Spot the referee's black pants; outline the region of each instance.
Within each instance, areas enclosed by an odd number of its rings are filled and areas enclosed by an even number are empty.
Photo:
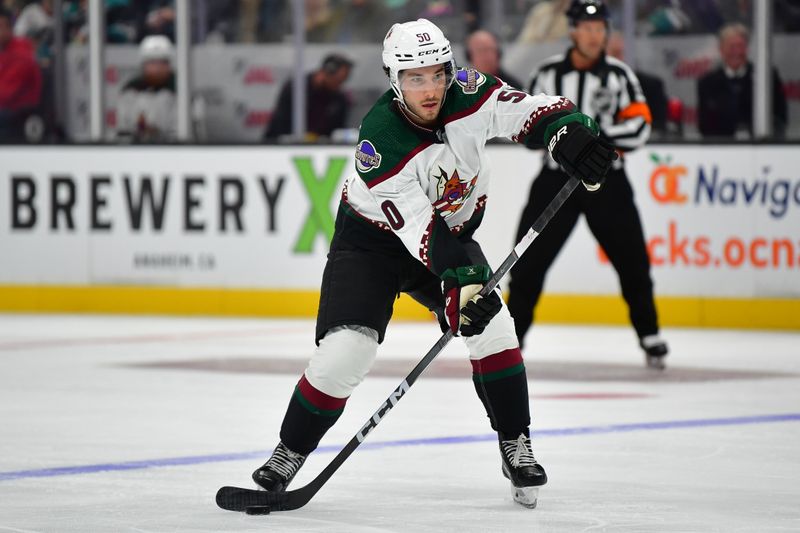
[[[579,186],[511,270],[508,307],[515,323],[516,333],[522,347],[524,337],[533,321],[534,309],[539,299],[548,270],[571,233],[580,215],[584,214],[591,231],[601,246],[618,274],[623,297],[629,308],[630,319],[639,338],[658,333],[659,328],[653,295],[653,285],[650,275],[650,266],[641,221],[634,201],[632,188],[623,169],[610,170],[605,182],[599,191],[592,193]],[[569,178],[563,171],[552,169],[545,165],[532,185],[528,202],[523,211],[516,237],[518,242]]]

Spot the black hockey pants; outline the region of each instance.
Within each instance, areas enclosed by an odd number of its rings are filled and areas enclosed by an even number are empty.
[[[634,200],[632,188],[623,169],[610,171],[604,184],[598,192],[591,193],[579,186],[533,243],[531,247],[519,260],[511,272],[508,307],[515,322],[515,328],[521,346],[525,335],[533,321],[534,309],[539,299],[548,270],[571,233],[580,215],[584,214],[590,229],[608,257],[619,277],[623,297],[629,308],[630,319],[639,338],[658,333],[659,328],[653,296],[653,286],[641,221]],[[545,166],[532,184],[528,202],[523,211],[516,237],[518,242],[567,180],[566,173]]]

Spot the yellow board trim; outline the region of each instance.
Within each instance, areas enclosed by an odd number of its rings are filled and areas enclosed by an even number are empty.
[[[22,286],[0,285],[0,312],[82,313],[197,315],[284,317],[312,317],[316,314],[319,296],[318,291],[214,288],[184,288],[141,286]],[[800,330],[800,299],[665,297],[656,298],[661,326]],[[620,296],[550,294],[543,297],[536,311],[537,322],[548,323],[628,325],[627,307]],[[394,318],[402,320],[424,320],[432,318],[427,310],[404,294],[395,304]]]

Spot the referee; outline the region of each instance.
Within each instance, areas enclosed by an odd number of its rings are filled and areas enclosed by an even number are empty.
[[[629,308],[630,318],[650,368],[663,369],[668,347],[660,336],[649,263],[641,221],[634,201],[632,189],[620,157],[609,172],[602,188],[597,193],[578,188],[552,219],[547,229],[534,241],[531,251],[520,258],[511,273],[508,307],[515,321],[516,332],[521,346],[533,319],[533,312],[542,291],[547,271],[570,235],[580,215],[584,214],[590,229],[618,274],[623,296]],[[641,147],[650,135],[652,118],[638,80],[626,64],[604,53],[610,26],[608,10],[602,0],[573,0],[567,13],[573,45],[567,52],[547,59],[534,72],[527,91],[531,94],[545,93],[562,95],[572,100],[581,112],[593,117],[601,128],[601,134],[622,153]],[[567,179],[567,175],[549,155],[545,155],[544,166],[532,185],[528,202],[523,211],[517,234],[517,243]]]

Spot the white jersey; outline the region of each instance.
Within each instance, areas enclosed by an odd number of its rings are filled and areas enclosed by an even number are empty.
[[[554,120],[574,112],[575,106],[566,98],[541,94],[533,96],[512,88],[495,78],[470,69],[459,69],[455,82],[448,90],[440,115],[440,126],[434,131],[414,125],[403,114],[390,90],[383,96],[366,116],[362,124],[356,154],[356,172],[346,180],[342,203],[344,213],[360,223],[370,225],[375,232],[393,233],[410,253],[438,275],[448,268],[469,264],[456,237],[472,234],[479,224],[488,194],[491,170],[484,146],[490,138],[505,137],[533,148],[543,147],[545,127]],[[369,232],[359,230],[356,244],[369,248]],[[347,224],[342,224],[341,232],[347,237]]]
[[[164,86],[156,88],[148,86],[142,77],[137,77],[126,85],[121,94],[117,104],[117,136],[122,139],[130,138],[139,142],[170,142],[176,139],[177,124],[175,83],[173,75]]]

